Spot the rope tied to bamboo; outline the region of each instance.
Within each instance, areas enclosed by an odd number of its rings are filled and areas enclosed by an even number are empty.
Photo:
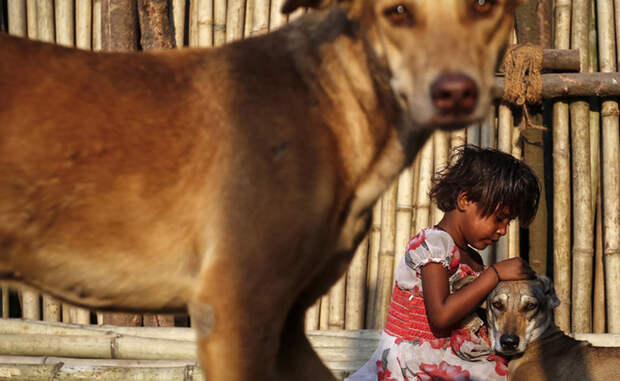
[[[518,44],[509,47],[504,57],[503,63],[505,75],[505,83],[503,100],[522,108],[523,112],[523,118],[519,126],[520,130],[530,127],[538,129],[545,129],[543,126],[537,125],[531,122],[527,106],[540,103],[542,100],[542,78],[543,56],[543,47],[530,44]]]

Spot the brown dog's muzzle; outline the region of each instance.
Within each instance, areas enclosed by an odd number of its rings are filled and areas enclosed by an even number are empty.
[[[478,87],[476,83],[470,76],[463,74],[443,74],[431,84],[431,94],[432,102],[438,114],[444,117],[449,117],[456,118],[469,116],[475,109],[478,103]]]

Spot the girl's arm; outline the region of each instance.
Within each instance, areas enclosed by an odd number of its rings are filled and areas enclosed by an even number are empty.
[[[438,263],[429,263],[422,268],[421,272],[423,291],[429,322],[435,328],[442,330],[452,327],[476,307],[499,282],[498,276],[492,268],[488,268],[482,272],[478,278],[465,287],[450,295],[450,288],[448,278],[448,270],[442,265]],[[527,263],[520,258],[511,258],[495,265],[500,274],[501,280],[529,279],[533,274]]]

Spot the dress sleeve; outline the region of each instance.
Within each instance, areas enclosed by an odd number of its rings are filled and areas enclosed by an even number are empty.
[[[425,265],[429,263],[438,263],[449,269],[451,264],[455,246],[452,239],[449,234],[441,230],[429,228],[423,230],[410,241],[404,259],[407,267],[417,272]]]

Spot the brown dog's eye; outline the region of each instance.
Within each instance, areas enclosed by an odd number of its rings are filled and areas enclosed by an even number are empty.
[[[535,303],[527,303],[524,308],[526,312],[527,311],[531,311],[537,308],[537,304]]]
[[[503,310],[503,304],[501,302],[497,301],[496,301],[492,303],[492,306],[496,309],[500,311]]]
[[[388,18],[391,23],[396,26],[412,26],[414,22],[413,15],[409,9],[403,4],[399,4],[389,8],[384,11],[384,15]]]
[[[472,9],[475,14],[480,15],[486,15],[490,13],[493,9],[496,4],[496,0],[470,0],[472,3]]]

